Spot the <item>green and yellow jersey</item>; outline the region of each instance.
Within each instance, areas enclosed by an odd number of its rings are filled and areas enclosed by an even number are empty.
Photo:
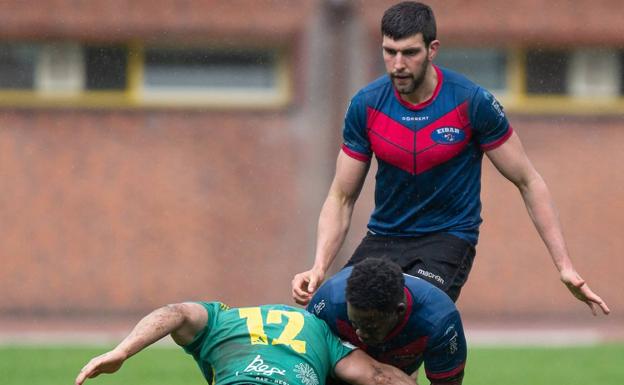
[[[221,302],[201,302],[208,312],[207,325],[184,350],[195,358],[203,374],[209,383],[218,385],[235,384],[304,385],[323,385],[327,376],[332,374],[335,364],[352,351],[353,346],[344,343],[334,336],[324,321],[301,309],[284,305],[265,305],[256,307],[230,308]]]

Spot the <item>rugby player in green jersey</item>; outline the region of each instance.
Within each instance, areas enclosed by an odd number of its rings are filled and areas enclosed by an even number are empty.
[[[89,361],[82,369],[75,380],[75,385],[82,385],[87,378],[92,378],[104,373],[113,373],[120,369],[124,361],[155,342],[170,334],[174,341],[196,360],[203,375],[210,384],[221,385],[248,384],[281,385],[324,385],[328,375],[333,375],[352,384],[363,385],[413,385],[413,380],[395,367],[379,363],[362,351],[342,342],[332,334],[325,322],[304,310],[284,305],[264,305],[255,307],[231,308],[220,302],[191,302],[169,305],[156,309],[139,321],[130,334],[114,349]]]

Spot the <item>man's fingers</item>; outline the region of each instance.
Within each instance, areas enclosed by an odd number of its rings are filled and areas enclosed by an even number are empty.
[[[588,302],[592,304],[592,309],[594,313],[594,315],[597,315],[597,310],[595,307],[595,305],[599,306],[602,311],[607,316],[610,312],[610,310],[606,303],[597,295],[590,290],[591,295],[587,295],[588,301]]]
[[[300,305],[303,306],[304,306],[308,305],[309,301],[309,298],[295,298],[295,302]]]
[[[85,379],[85,377],[82,372],[76,377],[75,381],[75,385],[82,385]]]
[[[292,281],[292,293],[293,297],[296,301],[303,300],[307,297],[307,292],[305,288],[307,287],[307,281],[306,277],[303,277],[297,274]]]
[[[610,310],[606,303],[603,301],[602,300],[599,304],[600,307],[605,315],[608,315],[610,312]]]
[[[294,292],[293,293],[293,298],[297,304],[302,305],[306,305],[308,301],[309,302],[306,296],[298,294]]]
[[[307,287],[307,291],[309,294],[313,294],[315,292],[317,284],[317,280],[315,278],[311,278],[308,283]]]
[[[88,365],[82,369],[78,375],[75,380],[75,384],[78,385],[82,385],[87,378],[92,378],[96,376],[98,376],[97,375],[93,369],[87,369]]]
[[[580,288],[579,296],[583,298],[579,298],[584,300],[590,307],[594,315],[597,315],[598,313],[596,306],[597,304],[605,315],[610,314],[610,310],[605,302],[596,294],[589,288],[589,286],[584,283]]]

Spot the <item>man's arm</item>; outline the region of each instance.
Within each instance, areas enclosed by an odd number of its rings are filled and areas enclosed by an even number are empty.
[[[518,137],[515,132],[504,144],[486,153],[498,171],[517,186],[521,194],[529,214],[539,234],[546,246],[556,267],[559,271],[561,280],[575,297],[588,305],[595,316],[597,313],[596,304],[600,307],[605,315],[611,312],[605,302],[591,290],[587,284],[576,271],[568,254],[562,230],[554,204],[547,186],[528,158]]]
[[[307,305],[315,291],[325,278],[325,274],[331,265],[343,243],[349,229],[354,205],[360,193],[368,171],[370,163],[357,160],[340,151],[337,161],[336,172],[327,197],[323,205],[319,218],[317,233],[316,251],[314,265],[310,270],[295,275],[292,281],[292,296],[299,305]]]
[[[358,349],[352,352],[337,363],[334,370],[337,377],[354,385],[415,385],[415,380],[399,369],[390,365],[384,364],[377,361],[372,358],[362,350]]]
[[[194,303],[182,303],[164,306],[152,312],[139,321],[130,334],[114,349],[89,361],[82,369],[75,380],[75,385],[82,385],[87,378],[93,378],[103,373],[115,373],[127,359],[170,333],[176,343],[180,345],[186,345],[190,343],[198,332],[206,325],[208,317],[206,310],[202,305]]]

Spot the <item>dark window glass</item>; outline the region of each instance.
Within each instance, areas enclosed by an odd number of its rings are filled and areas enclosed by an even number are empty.
[[[171,49],[158,49],[154,48],[146,50],[145,63],[144,85],[149,88],[194,88],[198,89],[207,88],[259,88],[263,89],[275,87],[277,82],[275,68],[277,61],[275,52],[266,51],[227,51],[192,49],[185,50]]]
[[[37,46],[28,44],[20,44],[0,43],[0,88],[5,89],[34,89],[35,68],[39,50]]]
[[[507,61],[506,52],[502,50],[491,48],[475,48],[445,47],[438,52],[435,63],[443,67],[449,68],[461,73],[476,83],[491,91],[504,91],[506,88],[506,73]]]
[[[624,51],[620,51],[619,57],[620,69],[620,94],[623,95],[624,95]]]
[[[527,92],[530,94],[565,94],[567,90],[566,80],[568,71],[569,61],[569,56],[568,52],[547,50],[534,50],[527,52],[526,63],[526,80]]]
[[[85,51],[86,89],[91,90],[122,90],[126,88],[127,84],[127,64],[128,52],[125,47],[113,47],[107,46],[103,47],[95,46],[86,46]]]

